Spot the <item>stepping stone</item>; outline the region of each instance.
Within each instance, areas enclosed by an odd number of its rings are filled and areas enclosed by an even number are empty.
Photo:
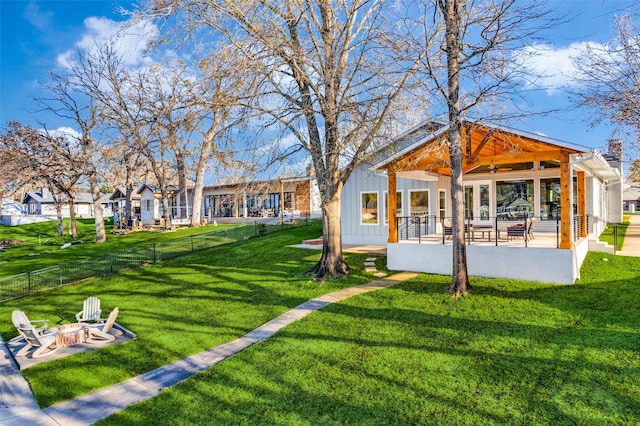
[[[366,267],[365,270],[367,272],[376,272],[377,270],[376,268]]]
[[[373,275],[380,278],[388,276],[386,275],[388,274],[381,272],[377,272],[379,273],[373,274]]]
[[[364,265],[368,267],[374,267],[376,266],[375,263],[376,262],[364,262]]]
[[[373,262],[378,259],[374,257],[368,257],[370,258],[366,258],[365,261],[368,262]]]

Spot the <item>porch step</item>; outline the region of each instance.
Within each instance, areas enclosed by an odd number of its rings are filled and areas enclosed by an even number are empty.
[[[319,238],[307,240],[303,240],[302,243],[302,244],[307,245],[322,245],[323,243],[323,239],[324,238],[320,237]]]
[[[611,245],[605,242],[600,241],[595,239],[589,239],[589,251],[597,252],[601,252],[614,254],[615,253],[614,246]]]

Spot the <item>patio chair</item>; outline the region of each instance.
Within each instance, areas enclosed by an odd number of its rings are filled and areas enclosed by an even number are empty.
[[[450,220],[451,219],[444,219],[443,222],[443,232],[445,236],[452,236],[452,224]]]
[[[22,324],[18,329],[21,335],[23,335],[26,341],[27,345],[18,351],[17,356],[23,356],[33,348],[37,348],[32,354],[32,358],[38,358],[50,355],[59,350],[63,346],[59,346],[57,342],[57,332],[46,332],[42,334],[39,334],[33,325],[26,324]]]
[[[77,322],[81,322],[98,321],[101,319],[101,315],[102,311],[100,307],[100,300],[96,297],[88,297],[84,302],[83,306],[83,310],[76,314],[76,318]]]
[[[113,309],[105,323],[91,324],[89,326],[89,337],[88,342],[93,342],[94,340],[101,341],[107,341],[107,342],[115,340],[115,336],[109,333],[113,326],[118,315],[119,311],[117,307]]]
[[[529,221],[527,232],[527,238],[530,240],[534,239],[533,232],[533,227],[536,221],[536,218],[530,218]]]
[[[445,236],[452,236],[452,224],[450,219],[444,219],[443,222],[443,231]],[[470,233],[468,232],[473,231],[473,224],[469,224],[465,223],[464,226],[464,230],[465,234]]]
[[[48,320],[29,320],[25,313],[19,310],[14,310],[12,313],[12,320],[13,324],[16,328],[20,334],[9,341],[13,342],[26,338],[20,331],[20,327],[24,325],[32,325],[35,329],[38,334],[43,334],[48,328]],[[42,325],[37,327],[35,325],[42,322]]]
[[[510,241],[515,237],[521,237],[528,240],[533,239],[532,229],[533,227],[533,223],[534,219],[527,219],[524,224],[518,224],[507,227],[507,236]]]

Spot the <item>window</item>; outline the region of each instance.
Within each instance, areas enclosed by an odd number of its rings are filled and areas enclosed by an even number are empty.
[[[474,199],[473,201],[474,187],[472,186],[465,186],[464,191],[464,218],[474,219],[473,211],[474,213]]]
[[[144,201],[144,210],[146,211],[150,211],[151,209],[151,200],[147,199],[145,200]]]
[[[554,178],[550,179],[540,179],[540,214],[541,220],[556,220],[559,218],[560,208],[560,178]]]
[[[445,190],[439,190],[439,218],[443,220],[446,216],[446,194]]]
[[[426,217],[429,213],[429,190],[417,190],[415,191],[410,191],[410,212],[411,216]]]
[[[361,193],[361,223],[373,225],[378,224],[378,193],[376,192]]]
[[[397,191],[396,200],[396,217],[401,217],[402,215],[402,191]],[[385,223],[388,223],[388,194],[386,190],[384,193],[384,203],[383,207],[385,212]]]
[[[534,187],[533,180],[515,180],[511,181],[500,181],[496,182],[496,210],[498,218],[504,220],[517,220],[526,217],[532,217],[534,214]]]

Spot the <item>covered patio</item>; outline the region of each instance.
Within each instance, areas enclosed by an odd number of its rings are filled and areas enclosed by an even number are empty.
[[[579,276],[580,265],[589,250],[610,249],[597,247],[597,237],[609,222],[621,222],[621,204],[618,211],[609,205],[615,205],[617,192],[621,192],[621,174],[619,168],[611,166],[601,153],[584,147],[516,130],[488,124],[465,122],[462,131],[462,147],[464,186],[465,238],[469,273],[473,275],[522,279],[561,283],[573,283]],[[446,140],[449,128],[444,125],[432,134],[374,165],[372,171],[387,176],[387,198],[388,220],[388,268],[450,274],[452,269],[450,159]],[[408,179],[432,182],[438,193],[434,203],[421,210],[418,199],[410,194],[409,215],[398,215],[397,179]]]

